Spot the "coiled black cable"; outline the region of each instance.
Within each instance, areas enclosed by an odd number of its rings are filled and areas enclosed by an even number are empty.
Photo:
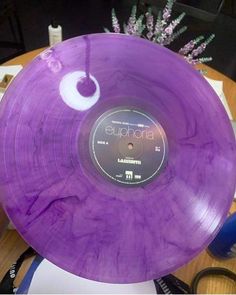
[[[203,277],[210,276],[216,276],[214,275],[220,276],[224,276],[232,280],[236,283],[236,274],[233,272],[227,269],[219,267],[211,267],[204,269],[197,274],[194,278],[191,283],[190,289],[192,294],[197,294],[197,290],[199,282]]]

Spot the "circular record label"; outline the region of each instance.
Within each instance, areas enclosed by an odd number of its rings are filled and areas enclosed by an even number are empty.
[[[167,141],[165,133],[160,124],[150,115],[140,110],[127,107],[112,109],[106,112],[99,117],[94,124],[90,134],[90,139],[89,143],[90,149],[90,153],[93,163],[101,174],[107,177],[114,183],[126,185],[143,185],[147,182],[150,182],[164,167],[167,157]]]

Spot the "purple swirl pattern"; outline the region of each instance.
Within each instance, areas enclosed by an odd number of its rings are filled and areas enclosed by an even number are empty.
[[[236,173],[236,155],[235,138],[226,113],[219,99],[201,75],[177,55],[167,49],[142,39],[118,34],[95,34],[65,41],[48,50],[35,59],[16,77],[4,96],[0,109],[0,197],[5,210],[24,239],[43,256],[62,268],[84,278],[113,283],[130,283],[155,279],[171,272],[189,261],[207,246],[215,236],[226,218],[235,189]],[[89,137],[91,128],[98,117],[108,110],[127,105],[142,110],[157,119],[166,133],[169,148],[168,161],[164,170],[151,182],[144,186],[127,188],[112,183],[99,174],[92,161],[89,152]],[[86,43],[90,40],[89,73],[96,78],[100,88],[100,101],[85,110],[78,110],[67,106],[60,95],[60,83],[67,74],[76,71],[86,72],[87,48]]]

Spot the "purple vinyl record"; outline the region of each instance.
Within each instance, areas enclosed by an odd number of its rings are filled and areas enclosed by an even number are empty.
[[[67,40],[43,52],[22,70],[7,90],[0,107],[0,177],[1,201],[8,215],[24,239],[43,256],[62,268],[84,278],[111,283],[130,283],[156,279],[173,271],[189,261],[207,246],[214,238],[224,221],[232,201],[236,178],[236,151],[234,135],[225,111],[219,99],[203,77],[180,57],[167,49],[142,39],[118,34],[95,34]]]

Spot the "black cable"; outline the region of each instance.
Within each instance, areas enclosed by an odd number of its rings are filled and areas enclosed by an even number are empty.
[[[37,254],[34,250],[30,247],[19,257],[15,263],[13,263],[9,270],[6,273],[4,277],[0,283],[0,294],[14,294],[15,292],[14,288],[15,290],[14,281],[16,276],[24,260]]]
[[[190,289],[192,294],[197,294],[197,289],[199,282],[203,277],[210,276],[216,276],[214,275],[220,276],[224,276],[232,280],[236,283],[236,274],[233,272],[227,269],[219,267],[211,267],[204,269],[197,274],[194,278],[191,283]]]

